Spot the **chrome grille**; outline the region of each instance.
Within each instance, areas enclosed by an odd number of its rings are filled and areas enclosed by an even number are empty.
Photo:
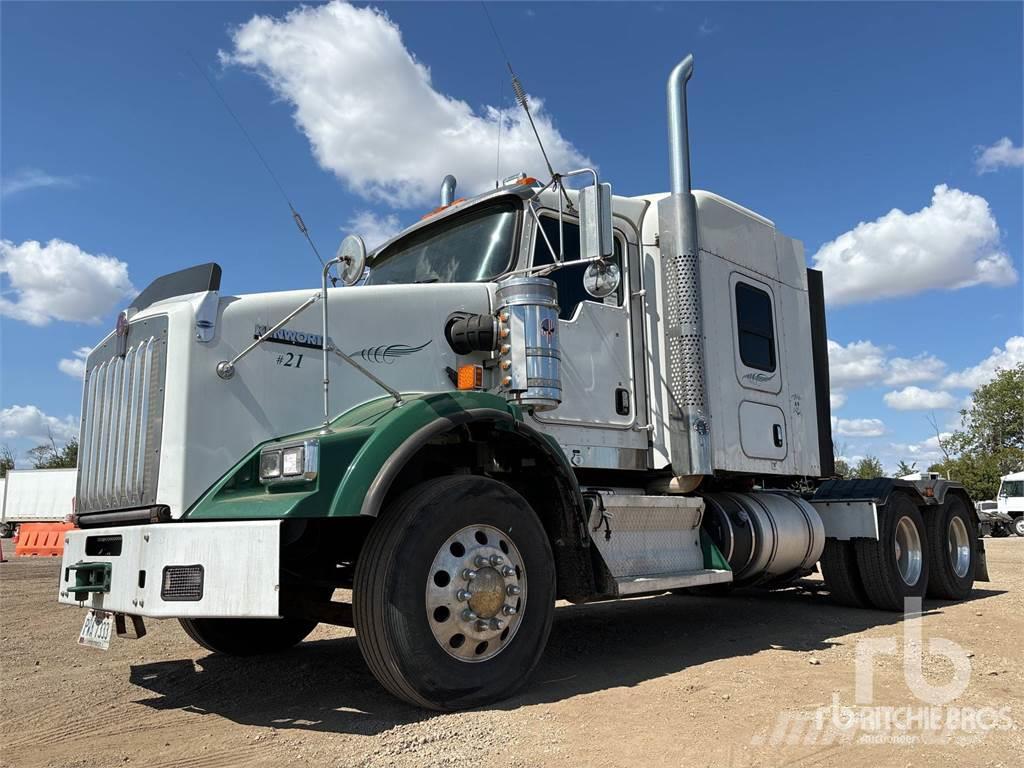
[[[117,353],[117,339],[112,335],[90,355],[84,388],[77,497],[78,514],[135,507],[154,503],[155,499],[163,410],[166,351],[166,318],[153,318],[129,326],[128,341],[123,356]]]

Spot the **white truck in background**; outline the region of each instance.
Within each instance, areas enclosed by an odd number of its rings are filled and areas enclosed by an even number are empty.
[[[77,469],[58,469],[10,470],[4,480],[0,480],[0,497],[2,504],[0,515],[0,538],[10,538],[18,526],[27,522],[62,522],[74,511],[73,507],[77,481]]]
[[[1011,519],[1010,527],[1016,535],[1024,537],[1024,471],[1019,471],[1002,477],[999,491],[997,495],[998,511]]]

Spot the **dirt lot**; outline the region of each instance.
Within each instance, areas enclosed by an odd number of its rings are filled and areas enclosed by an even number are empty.
[[[855,644],[860,640],[893,638],[903,650],[903,616],[833,607],[813,579],[790,591],[719,598],[665,596],[614,603],[559,607],[545,660],[519,696],[499,706],[456,714],[426,713],[399,703],[382,691],[367,671],[351,631],[321,626],[306,643],[285,655],[244,660],[213,656],[191,643],[176,622],[150,622],[150,634],[140,642],[115,639],[108,653],[75,647],[82,611],[54,604],[58,562],[19,558],[0,566],[0,638],[4,650],[0,683],[0,764],[7,766],[178,766],[186,768],[227,765],[431,766],[492,765],[515,766],[782,766],[1018,766],[1024,753],[1024,667],[1019,650],[1024,631],[1024,539],[989,540],[990,583],[979,585],[971,600],[959,605],[928,603],[923,621],[923,639],[946,638],[967,649],[960,662],[970,666],[966,689],[938,714],[978,720],[994,730],[956,729],[941,738],[921,729],[923,703],[906,683],[902,652],[876,658],[872,706],[920,713],[903,734],[916,743],[893,743],[895,731],[844,731],[798,717],[831,704],[854,705]],[[926,680],[937,686],[954,679],[955,664],[938,657],[925,657]],[[862,743],[880,734],[885,744]]]

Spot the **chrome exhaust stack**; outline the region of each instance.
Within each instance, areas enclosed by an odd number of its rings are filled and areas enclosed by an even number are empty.
[[[708,420],[704,374],[704,344],[696,202],[692,194],[687,120],[686,85],[693,72],[693,55],[688,55],[671,71],[667,84],[671,194],[658,203],[662,282],[664,293],[663,335],[669,393],[668,427],[671,438],[671,463],[675,475],[711,475],[713,470],[710,429]]]
[[[445,207],[451,205],[455,198],[455,193],[457,181],[453,175],[449,174],[444,177],[441,185],[440,196],[440,206]]]

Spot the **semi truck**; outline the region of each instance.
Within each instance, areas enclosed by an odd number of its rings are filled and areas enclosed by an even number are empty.
[[[440,206],[368,255],[358,236],[347,236],[313,289],[236,296],[220,293],[221,269],[210,263],[159,278],[139,295],[88,357],[82,408],[77,525],[66,537],[58,602],[88,609],[79,641],[100,646],[148,618],[177,619],[194,642],[218,654],[283,653],[322,623],[353,627],[365,661],[381,685],[400,699],[425,708],[458,709],[501,701],[526,681],[545,647],[558,599],[579,603],[673,592],[721,593],[739,587],[772,589],[820,570],[832,599],[847,605],[898,612],[907,598],[962,600],[987,573],[976,513],[961,485],[941,479],[851,481],[834,478],[823,276],[806,266],[803,246],[765,217],[712,192],[691,189],[686,89],[694,67],[688,55],[667,78],[670,192],[617,196],[592,168],[553,173],[547,182],[520,175],[470,199],[456,199],[456,179],[442,180]]]
[[[1000,487],[997,496],[998,512],[1010,519],[1010,527],[1017,536],[1024,536],[1024,471],[1018,471],[1001,477]]]
[[[7,538],[13,535],[23,522],[62,522],[72,515],[77,482],[77,469],[58,469],[10,470],[0,484],[0,501],[2,505],[0,512],[0,537]]]

